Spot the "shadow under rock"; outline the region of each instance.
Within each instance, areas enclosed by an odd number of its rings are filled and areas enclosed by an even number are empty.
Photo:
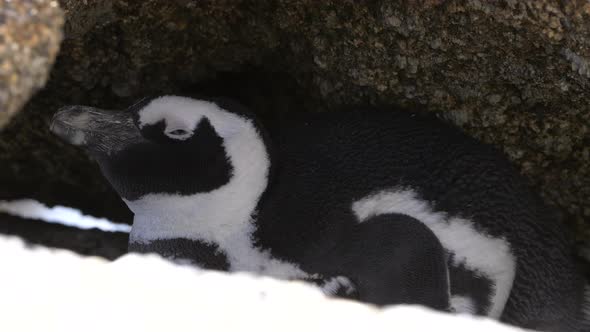
[[[121,232],[106,232],[95,229],[82,229],[56,224],[47,223],[39,220],[31,220],[0,213],[0,234],[13,235],[21,238],[26,242],[30,244],[70,250],[82,255],[103,257],[112,260],[118,258],[127,252],[128,234]]]

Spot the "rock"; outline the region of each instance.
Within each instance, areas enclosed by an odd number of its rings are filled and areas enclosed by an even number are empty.
[[[91,331],[161,331],[165,330],[184,331],[256,331],[263,332],[286,331],[398,331],[402,332],[440,330],[448,331],[515,332],[522,330],[506,326],[488,319],[439,313],[417,306],[394,306],[382,309],[350,301],[327,299],[319,290],[298,282],[287,282],[240,273],[233,274],[200,270],[174,265],[155,256],[127,255],[113,263],[97,258],[82,258],[69,252],[43,249],[28,250],[16,239],[0,237],[0,261],[2,265],[2,274],[0,310],[3,314],[0,326],[1,331],[53,331],[68,332],[79,331],[83,324]]]
[[[57,54],[62,37],[63,14],[55,0],[0,0],[0,128],[4,126],[13,115],[20,110],[27,100],[39,89],[44,86],[50,69]]]
[[[130,215],[91,163],[80,151],[58,142],[47,130],[47,120],[59,106],[81,103],[109,108],[122,107],[147,94],[199,92],[234,96],[264,116],[304,110],[335,111],[348,105],[394,105],[436,111],[472,135],[503,150],[532,182],[547,201],[559,209],[582,238],[590,215],[590,81],[588,74],[590,55],[590,2],[583,0],[560,2],[554,0],[454,1],[400,1],[382,0],[373,2],[293,0],[280,1],[252,0],[206,2],[196,1],[63,0],[61,4],[66,11],[65,40],[47,87],[28,104],[25,113],[0,135],[0,198],[31,196],[47,203],[59,203],[80,207],[89,212],[122,221]]]
[[[36,220],[29,220],[0,213],[0,233],[3,234],[18,236],[23,239],[29,244],[39,245],[70,250],[79,254],[84,255],[100,256],[109,259],[115,259],[127,253],[128,234],[116,232],[104,232],[96,229],[82,230],[77,228],[64,226],[57,224],[52,224]]]

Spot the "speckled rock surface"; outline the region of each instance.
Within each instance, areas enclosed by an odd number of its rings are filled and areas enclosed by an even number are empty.
[[[146,94],[200,92],[233,96],[264,115],[305,110],[336,111],[344,105],[397,105],[436,111],[471,134],[502,149],[531,180],[548,202],[558,207],[570,225],[575,225],[580,239],[590,220],[590,5],[587,0],[419,1],[374,1],[370,2],[297,0],[176,1],[64,0],[60,2],[66,13],[65,40],[47,87],[30,102],[23,115],[0,135],[0,197],[33,196],[47,202],[77,205],[94,214],[106,215],[118,221],[129,219],[129,214],[101,178],[95,166],[77,150],[60,143],[47,132],[46,125],[53,112],[62,105],[80,103],[106,107],[121,107]]]
[[[63,14],[59,8],[57,1],[47,0],[0,0],[0,127],[6,124],[13,114],[20,110],[29,97],[45,84],[51,66],[57,54],[62,37]]]

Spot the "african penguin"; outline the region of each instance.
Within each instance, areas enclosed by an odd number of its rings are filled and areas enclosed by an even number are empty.
[[[50,129],[60,137],[86,150],[98,163],[103,173],[135,215],[129,245],[131,251],[155,252],[165,257],[211,269],[252,272],[280,278],[307,280],[330,294],[381,305],[401,303],[423,304],[439,310],[489,316],[511,324],[548,331],[588,331],[588,289],[570,254],[571,244],[550,212],[500,153],[428,115],[404,111],[361,110],[344,112],[288,115],[264,127],[246,108],[225,99],[194,99],[177,96],[146,98],[124,111],[108,111],[82,106],[68,106],[56,113]]]

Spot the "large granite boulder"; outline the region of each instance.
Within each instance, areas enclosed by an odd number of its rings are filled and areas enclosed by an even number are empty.
[[[17,1],[5,0],[0,0],[0,128],[5,125],[14,114],[19,111],[32,94],[43,86],[47,78],[52,64],[57,54],[62,37],[63,14],[58,5],[57,1],[45,0],[21,0]]]
[[[61,0],[66,13],[65,40],[47,86],[27,105],[24,114],[3,131],[0,138],[0,198],[33,196],[46,202],[78,206],[91,213],[105,215],[120,221],[129,220],[129,213],[101,177],[97,169],[79,150],[62,144],[47,131],[47,121],[61,105],[80,103],[104,107],[121,107],[146,94],[198,92],[234,96],[264,116],[304,110],[333,111],[352,105],[392,105],[436,111],[471,134],[502,149],[531,180],[549,203],[555,205],[579,231],[590,217],[590,4],[587,0],[421,1],[391,1],[240,0],[232,1],[147,0]]]
[[[381,309],[355,302],[325,298],[319,290],[298,282],[290,282],[258,277],[244,273],[224,273],[200,270],[175,265],[157,257],[132,254],[110,263],[98,258],[83,258],[66,251],[51,251],[41,248],[27,249],[17,240],[0,236],[0,258],[2,274],[0,310],[3,314],[0,323],[1,331],[20,331],[77,332],[82,329],[86,331],[249,331],[266,332],[335,331],[346,332],[361,331],[384,332],[389,331],[408,332],[437,330],[448,331],[510,332],[525,331],[490,320],[464,315],[449,315],[416,306],[393,306]]]

